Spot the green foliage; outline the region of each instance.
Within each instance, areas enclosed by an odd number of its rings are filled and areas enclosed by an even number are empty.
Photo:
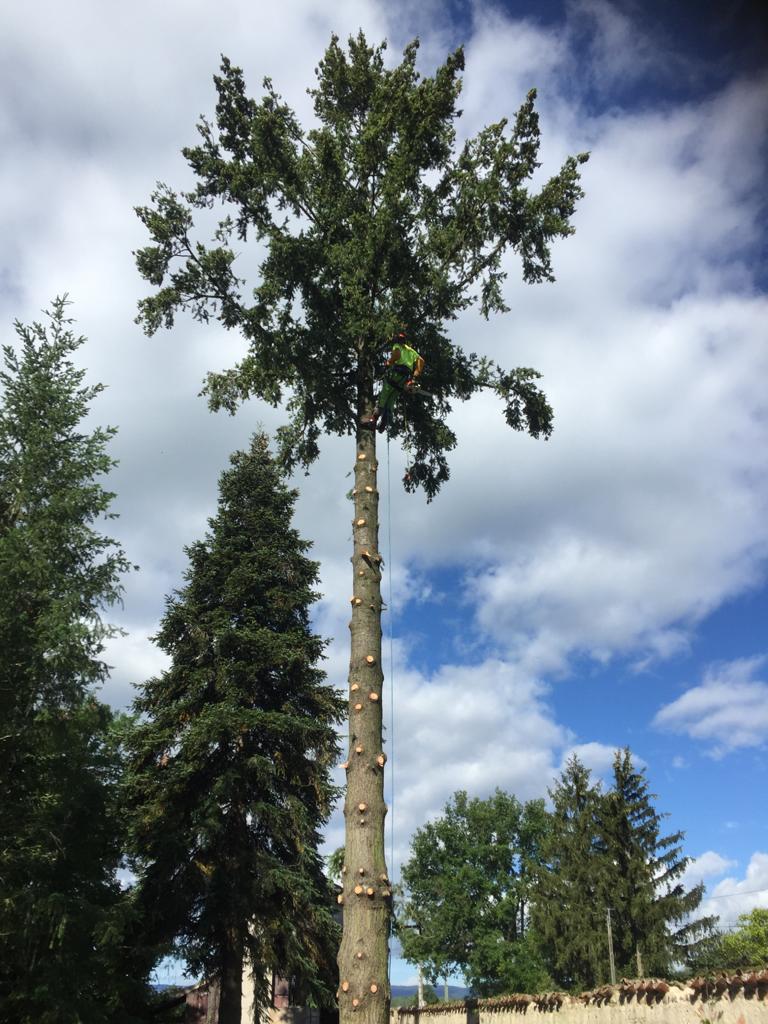
[[[83,422],[102,385],[87,386],[72,357],[83,341],[70,331],[65,299],[56,299],[47,324],[16,325],[20,350],[5,345],[0,414],[0,692],[0,997],[4,1020],[26,1022],[122,1021],[130,1019],[129,1007],[141,1005],[148,966],[124,947],[134,908],[115,880],[121,853],[121,829],[116,797],[119,768],[119,722],[91,695],[93,686],[104,679],[108,670],[101,658],[105,639],[117,632],[101,618],[103,607],[120,599],[120,575],[130,567],[119,545],[99,531],[113,497],[98,481],[114,465],[106,450],[114,429],[84,431]]]
[[[768,908],[754,908],[751,912],[739,915],[738,924],[734,931],[709,936],[706,940],[698,944],[688,959],[688,967],[695,973],[726,969],[733,970],[765,966],[768,962]]]
[[[601,803],[600,828],[610,871],[609,891],[611,896],[614,953],[618,975],[636,973],[636,952],[640,951],[644,975],[667,975],[675,964],[690,957],[696,945],[710,933],[714,922],[713,918],[694,919],[693,914],[703,898],[704,886],[700,885],[686,891],[680,880],[690,860],[682,854],[683,832],[662,836],[660,832],[662,817],[654,808],[643,770],[636,770],[628,748],[616,752],[613,767],[613,785]]]
[[[359,416],[371,410],[384,345],[403,322],[427,365],[425,384],[435,401],[408,403],[407,421],[400,409],[390,429],[407,443],[423,471],[410,481],[432,497],[449,475],[446,453],[456,446],[456,437],[444,421],[454,401],[464,401],[480,388],[491,388],[501,397],[508,425],[538,437],[552,432],[552,411],[536,382],[540,375],[527,367],[508,372],[472,353],[466,354],[444,331],[444,326],[477,301],[484,316],[504,311],[502,257],[509,248],[519,253],[526,282],[552,281],[550,243],[573,232],[571,219],[580,196],[579,167],[587,155],[572,157],[535,193],[529,181],[539,166],[539,123],[531,91],[514,119],[489,125],[457,150],[455,124],[465,55],[459,48],[428,78],[416,71],[418,41],[408,44],[397,67],[384,66],[385,45],[370,47],[361,32],[343,49],[334,35],[316,71],[313,127],[306,131],[266,78],[261,101],[248,98],[242,72],[225,58],[215,79],[218,96],[215,123],[200,119],[200,144],[183,150],[198,185],[182,195],[160,183],[149,206],[137,209],[152,242],[135,254],[139,271],[157,291],[140,302],[138,320],[149,334],[171,325],[180,309],[205,322],[213,317],[246,337],[250,350],[236,368],[209,375],[205,389],[212,407],[232,411],[250,395],[277,405],[285,395],[291,423],[281,431],[281,458],[285,466],[308,465],[317,457],[320,433],[354,433]],[[255,287],[239,277],[235,249],[250,237],[266,248]],[[196,236],[194,212],[210,210],[221,200],[228,209],[207,245]]]
[[[723,957],[722,967],[741,968],[751,966],[764,965],[768,963],[768,908],[756,908],[749,912],[739,916],[739,924],[735,932],[723,935],[721,945]]]
[[[317,848],[335,793],[328,776],[338,753],[335,726],[342,716],[343,704],[318,667],[326,643],[309,628],[309,610],[316,597],[317,565],[305,556],[309,546],[290,525],[296,493],[287,488],[262,436],[257,436],[248,451],[236,453],[221,478],[218,510],[205,539],[190,546],[185,586],[170,596],[156,641],[171,659],[170,669],[143,684],[135,709],[142,715],[129,740],[131,755],[126,780],[132,846],[145,922],[153,942],[173,942],[193,973],[220,974],[251,957],[257,987],[270,967],[306,980],[317,1000],[328,1000],[337,933],[331,917],[331,895]]]
[[[345,856],[345,848],[342,846],[334,850],[332,854],[328,855],[326,859],[328,874],[331,881],[337,883],[341,882]]]
[[[417,830],[411,842],[411,858],[401,869],[407,897],[396,926],[406,960],[421,966],[432,981],[459,969],[478,996],[513,991],[540,991],[549,981],[527,927],[528,908],[535,871],[549,824],[542,800],[523,804],[499,789],[488,800],[470,799],[461,791],[446,806],[443,816]]]
[[[553,805],[550,830],[543,846],[543,862],[540,866],[532,909],[532,924],[539,939],[544,958],[557,985],[564,988],[583,989],[607,979],[607,949],[605,912],[608,889],[607,866],[599,828],[600,788],[591,783],[589,772],[574,755],[568,762],[550,795]]]
[[[610,907],[616,975],[637,975],[639,952],[643,975],[670,974],[676,962],[684,961],[712,929],[713,918],[694,919],[692,915],[702,900],[703,886],[686,891],[679,880],[689,862],[681,853],[682,832],[660,835],[661,816],[655,811],[644,774],[634,767],[629,750],[615,752],[612,789],[605,793],[590,781],[590,773],[575,755],[570,759],[550,795],[553,801],[552,830],[549,836],[534,900],[533,920],[546,961],[557,984],[567,988],[590,988],[610,980],[606,913]]]

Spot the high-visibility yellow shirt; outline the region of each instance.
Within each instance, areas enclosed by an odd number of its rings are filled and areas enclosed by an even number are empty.
[[[399,356],[394,365],[405,365],[408,369],[412,371],[420,357],[416,350],[404,343],[399,343],[393,346],[393,350],[399,351]]]

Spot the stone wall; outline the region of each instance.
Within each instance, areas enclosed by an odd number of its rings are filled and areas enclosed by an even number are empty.
[[[558,1024],[703,1024],[768,1024],[768,970],[695,979],[686,984],[651,980],[624,983],[576,996],[559,993],[548,993],[537,996],[517,995],[456,1003],[438,1003],[421,1009],[405,1008],[391,1011],[391,1024],[519,1024],[521,1016]]]

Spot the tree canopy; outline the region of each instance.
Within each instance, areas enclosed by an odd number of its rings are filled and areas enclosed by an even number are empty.
[[[304,979],[319,999],[329,998],[336,933],[331,914],[332,897],[317,849],[335,794],[329,775],[338,753],[336,727],[344,706],[318,666],[326,643],[311,631],[308,612],[316,598],[317,564],[305,556],[309,545],[290,524],[297,492],[287,489],[264,435],[256,435],[248,451],[236,453],[221,478],[218,510],[205,539],[190,546],[185,585],[170,596],[156,641],[172,660],[167,672],[142,684],[135,706],[140,715],[129,741],[131,754],[125,787],[131,814],[131,840],[140,901],[151,935],[173,943],[192,971],[222,978],[222,1021],[239,1020],[241,975],[244,958],[253,966],[258,1003],[266,1001],[265,980],[269,968]]]
[[[209,374],[205,389],[212,407],[233,410],[250,395],[277,405],[285,396],[291,422],[281,432],[281,456],[286,466],[308,465],[317,457],[321,433],[354,433],[359,416],[370,409],[382,349],[403,322],[426,361],[432,403],[412,403],[407,421],[397,416],[390,430],[404,436],[423,471],[406,482],[432,496],[449,475],[446,454],[457,442],[445,419],[454,401],[468,399],[478,388],[492,388],[502,397],[508,425],[538,437],[550,434],[553,414],[529,367],[506,371],[460,346],[444,327],[477,301],[484,315],[505,310],[503,253],[510,248],[519,253],[526,282],[552,281],[551,242],[574,232],[571,219],[580,196],[579,167],[587,155],[573,156],[537,191],[529,183],[539,167],[540,130],[533,89],[510,124],[506,118],[485,128],[458,148],[456,126],[464,53],[459,48],[428,78],[417,71],[418,40],[409,44],[396,67],[385,66],[386,44],[370,46],[361,31],[344,49],[334,35],[316,70],[313,125],[304,128],[267,77],[260,102],[248,97],[242,71],[224,58],[215,81],[218,96],[215,121],[200,119],[200,142],[183,150],[198,184],[183,194],[160,183],[149,206],[136,209],[153,242],[136,253],[137,266],[156,292],[141,301],[138,319],[148,333],[170,326],[181,309],[203,322],[213,318],[247,338],[248,352],[234,369]],[[250,238],[266,249],[255,285],[241,277],[235,249]],[[199,239],[194,219],[221,202],[227,209],[208,244]]]
[[[405,958],[421,966],[432,981],[459,970],[477,995],[514,991],[538,991],[549,983],[547,973],[528,934],[528,912],[541,845],[550,827],[543,801],[521,802],[498,789],[489,799],[471,799],[460,790],[446,806],[442,816],[418,829],[411,840],[411,857],[403,867],[404,904],[398,918],[398,933]]]
[[[0,382],[0,681],[0,997],[7,1020],[30,1022],[123,1021],[141,999],[149,964],[126,946],[126,932],[132,913],[131,901],[116,881],[123,841],[117,797],[120,757],[113,715],[93,694],[108,672],[102,657],[105,640],[118,631],[103,619],[104,609],[118,600],[129,564],[120,545],[102,531],[114,496],[101,483],[114,464],[107,450],[114,429],[88,428],[83,424],[103,386],[84,384],[85,371],[75,367],[74,355],[85,340],[72,332],[64,298],[55,300],[45,323],[17,324],[18,346],[5,345]]]

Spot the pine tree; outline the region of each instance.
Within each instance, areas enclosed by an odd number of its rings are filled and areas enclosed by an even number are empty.
[[[139,320],[149,334],[172,325],[178,309],[242,332],[249,352],[235,369],[209,375],[206,389],[212,407],[232,411],[251,395],[278,405],[286,392],[291,424],[280,433],[283,465],[309,465],[317,458],[321,433],[355,435],[353,598],[349,684],[350,746],[345,807],[347,863],[365,874],[364,886],[348,871],[344,894],[344,935],[339,955],[342,1021],[385,1024],[389,1002],[388,953],[391,895],[384,854],[380,557],[378,551],[378,497],[375,434],[360,425],[375,407],[375,380],[384,348],[403,322],[427,365],[429,400],[407,400],[407,416],[396,410],[389,432],[409,446],[414,463],[405,487],[422,487],[431,499],[449,476],[447,456],[457,439],[445,420],[453,404],[486,387],[500,395],[507,424],[537,437],[550,435],[553,413],[530,367],[507,371],[460,348],[443,327],[478,300],[483,315],[504,311],[502,257],[509,248],[519,253],[526,282],[552,281],[550,243],[573,232],[571,219],[580,196],[579,165],[587,156],[573,157],[536,193],[528,186],[538,166],[540,131],[532,90],[513,121],[489,125],[455,152],[457,105],[465,56],[459,49],[429,78],[416,72],[417,41],[406,47],[401,64],[389,69],[384,64],[384,46],[370,48],[361,32],[344,50],[334,36],[318,67],[313,97],[316,126],[306,131],[266,78],[261,103],[247,97],[242,72],[224,58],[217,84],[216,124],[200,120],[201,143],[184,151],[198,184],[182,196],[161,184],[147,207],[138,210],[153,243],[137,253],[138,270],[158,290],[140,303]],[[266,249],[254,288],[238,278],[235,252],[250,236]],[[230,206],[209,246],[195,236],[193,211],[211,209],[219,199]]]
[[[644,770],[635,769],[629,748],[616,751],[613,766],[613,786],[601,801],[599,827],[609,866],[614,954],[618,973],[623,975],[668,974],[675,964],[683,962],[693,955],[696,945],[708,936],[714,923],[714,918],[692,918],[705,893],[703,883],[687,891],[680,880],[690,860],[682,854],[683,833],[678,831],[666,836],[660,835],[662,817],[655,809]]]
[[[129,743],[132,753],[126,785],[131,814],[131,835],[141,903],[154,941],[173,940],[192,971],[220,978],[222,1024],[239,1023],[243,961],[251,963],[261,1006],[266,999],[264,984],[268,969],[304,977],[320,999],[327,995],[336,938],[329,890],[317,846],[335,794],[328,775],[339,752],[335,726],[342,718],[343,704],[318,667],[326,643],[309,629],[309,611],[316,598],[317,564],[305,557],[309,545],[290,524],[297,492],[288,489],[269,452],[266,436],[256,435],[248,452],[236,453],[221,478],[218,510],[205,539],[189,546],[185,586],[169,598],[156,642],[171,658],[170,669],[143,684],[135,706],[141,716]]]
[[[105,640],[117,631],[102,619],[103,608],[120,599],[122,574],[130,567],[119,544],[100,531],[114,497],[99,481],[115,465],[106,450],[114,429],[85,431],[83,422],[103,385],[84,385],[85,371],[75,367],[72,357],[85,340],[71,331],[64,297],[55,301],[47,323],[16,324],[19,346],[4,345],[4,369],[0,374],[0,633],[0,1002],[2,1020],[18,1022],[120,1021],[130,1001],[141,998],[141,966],[122,945],[131,905],[115,880],[121,854],[121,832],[116,804],[119,758],[111,712],[93,696],[94,686],[106,678],[107,668],[101,657]]]
[[[546,965],[558,985],[570,989],[587,989],[608,979],[607,935],[605,921],[609,884],[606,855],[599,833],[600,787],[591,782],[590,772],[574,754],[568,761],[550,795],[553,804],[551,830],[544,845],[544,862],[540,868],[532,914],[532,923],[541,945]]]
[[[539,851],[550,825],[542,800],[521,804],[515,797],[498,790],[489,799],[468,799],[466,792],[458,791],[445,807],[442,817],[419,828],[411,840],[411,856],[402,870],[406,901],[398,918],[398,933],[405,959],[422,967],[432,982],[458,969],[476,994],[486,996],[507,991],[540,991],[549,981],[529,932],[527,906],[531,897]]]

